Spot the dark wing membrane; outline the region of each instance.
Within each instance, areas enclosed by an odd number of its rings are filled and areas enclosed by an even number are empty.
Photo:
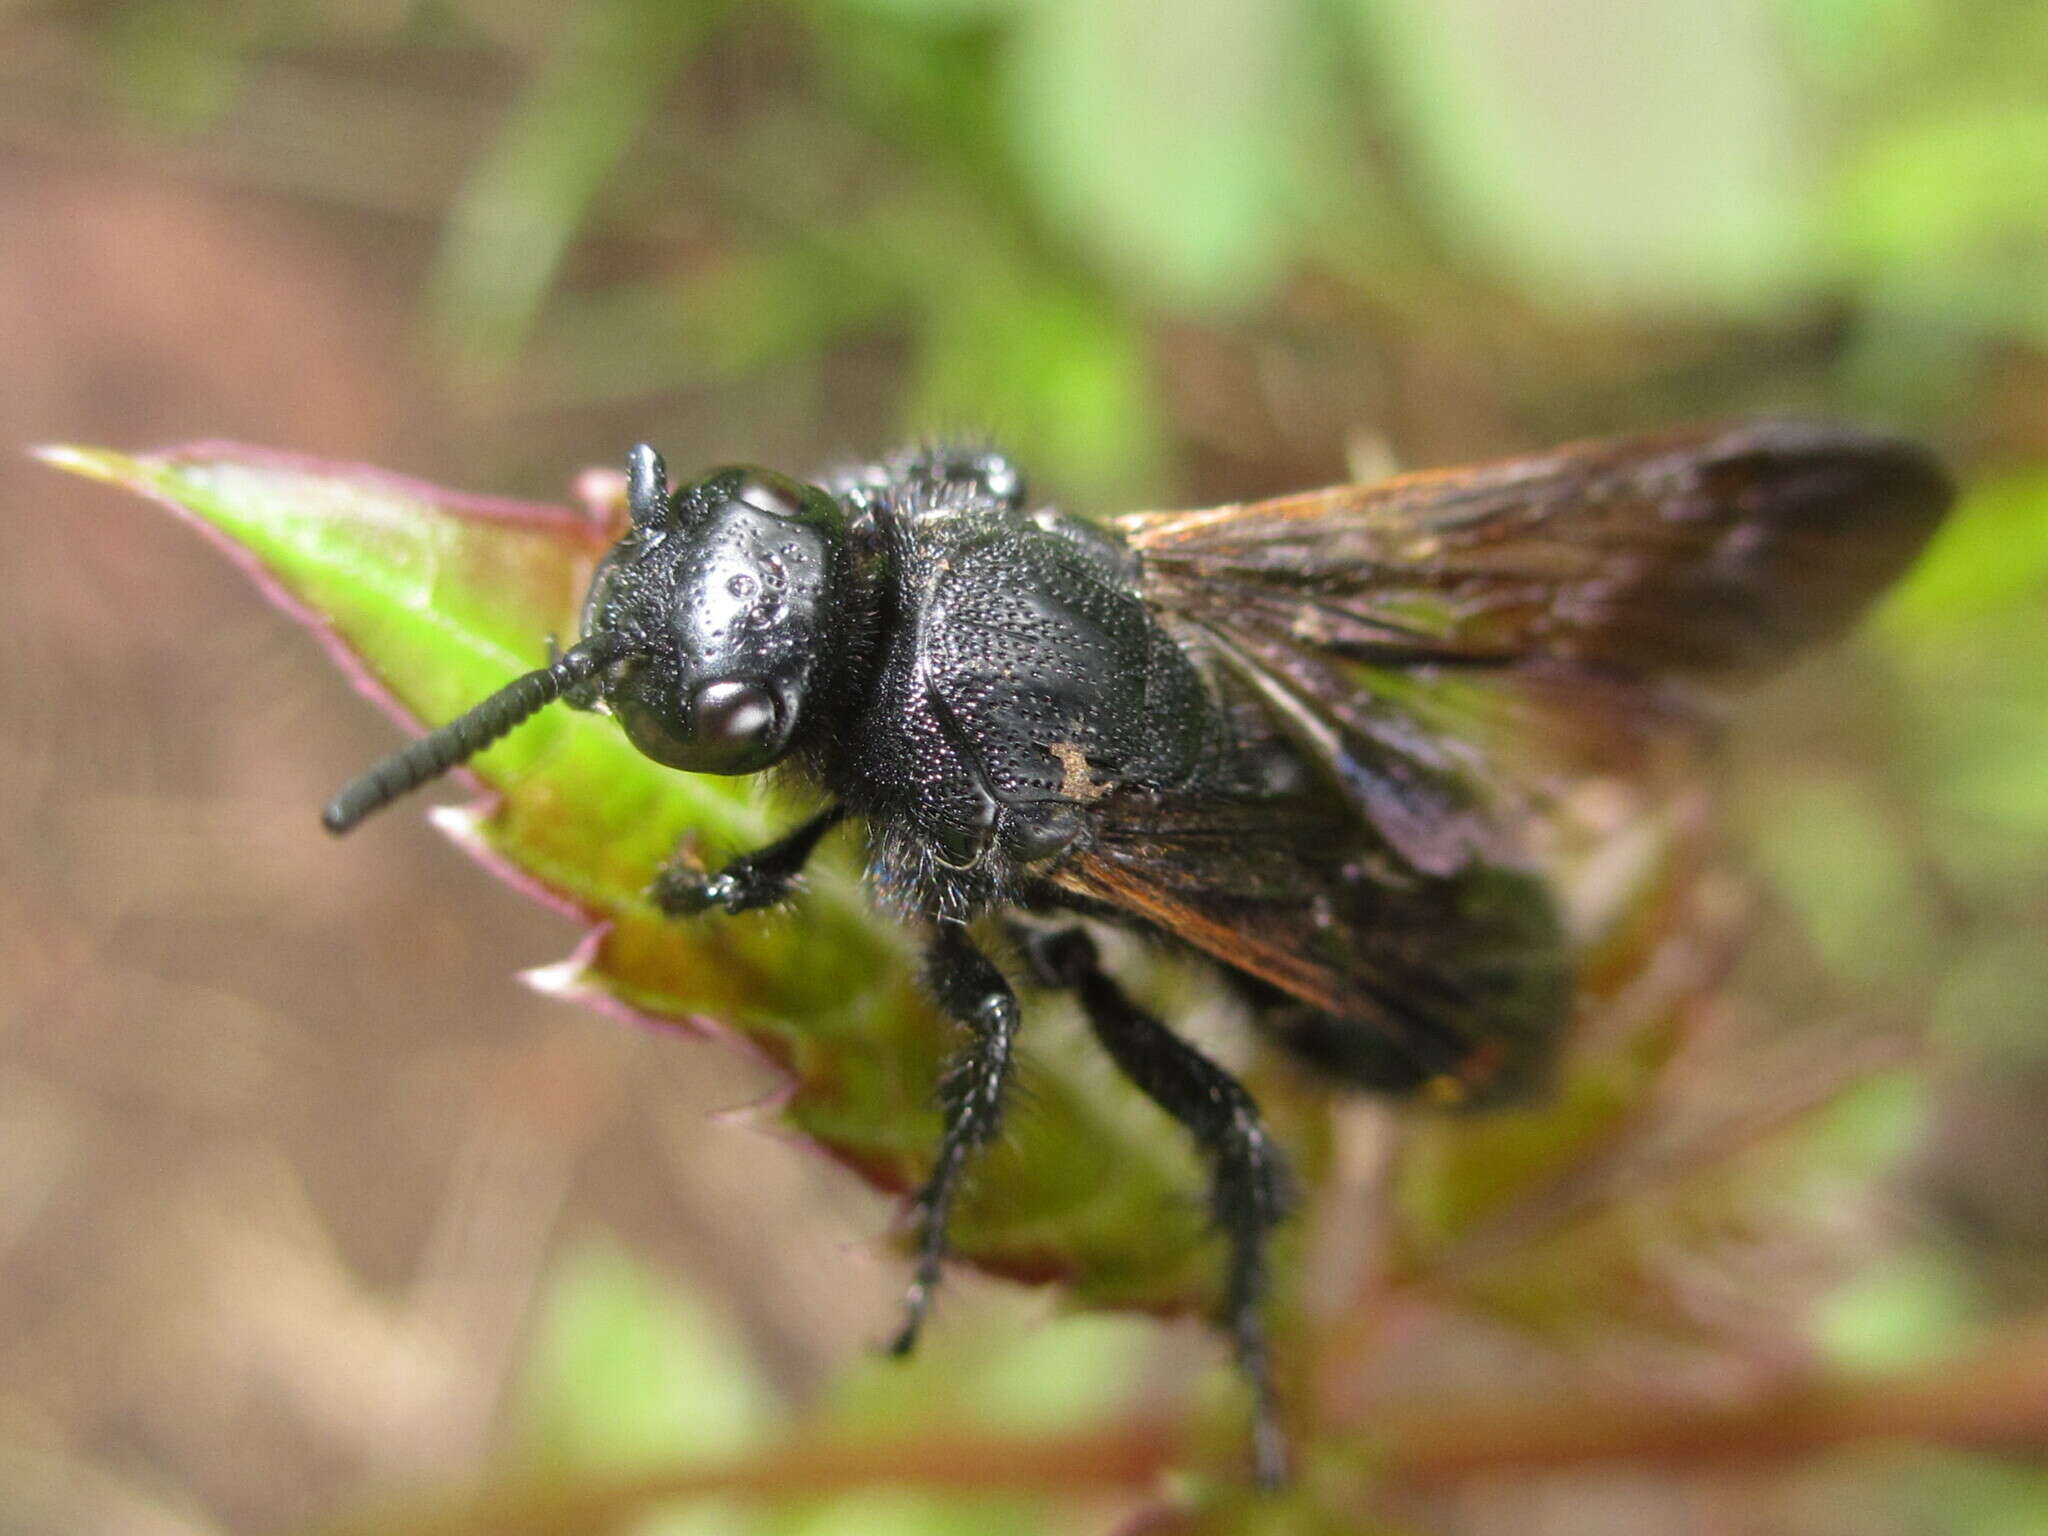
[[[1758,671],[1841,629],[1914,558],[1953,494],[1942,469],[1919,447],[1840,426],[1765,421],[1712,432],[1578,444],[1530,457],[1198,512],[1132,515],[1118,525],[1144,558],[1149,590],[1164,607],[1294,636],[1311,646],[1393,666],[1413,661],[1495,663],[1542,657],[1642,674]]]
[[[1714,432],[1577,445],[1523,459],[1202,512],[1135,515],[1119,525],[1141,557],[1145,597],[1259,700],[1300,751],[1324,768],[1409,865],[1444,874],[1471,858],[1515,857],[1531,814],[1562,785],[1598,772],[1638,778],[1669,750],[1691,701],[1667,680],[1753,673],[1842,628],[1920,549],[1951,497],[1941,469],[1918,448],[1850,428],[1764,422]]]
[[[1118,525],[1141,556],[1143,595],[1202,661],[1232,710],[1241,749],[1311,770],[1291,787],[1166,798],[1119,792],[1093,807],[1097,845],[1053,877],[1068,892],[1136,914],[1299,1003],[1289,1042],[1356,1080],[1380,1086],[1447,1084],[1470,1103],[1505,1097],[1537,1080],[1572,1012],[1572,962],[1626,915],[1618,855],[1671,819],[1702,734],[1686,680],[1753,673],[1844,627],[1923,544],[1951,495],[1939,467],[1913,446],[1844,428],[1765,422],[1716,432],[1573,446],[1529,458],[1202,512],[1134,515]],[[1660,850],[1673,869],[1687,850]]]
[[[1206,952],[1251,980],[1263,1024],[1297,1052],[1351,1083],[1384,1090],[1423,1092],[1445,1103],[1474,1105],[1511,1100],[1539,1086],[1572,1007],[1572,973],[1557,910],[1548,885],[1526,870],[1475,862],[1449,876],[1417,875],[1392,860],[1370,827],[1326,787],[1314,786],[1276,800],[1207,802],[1182,796],[1116,792],[1097,804],[1098,841],[1051,876],[1065,896],[1117,909]]]

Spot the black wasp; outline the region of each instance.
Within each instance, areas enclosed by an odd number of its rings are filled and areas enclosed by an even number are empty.
[[[1101,526],[1031,502],[1016,466],[991,451],[917,450],[812,486],[760,468],[725,468],[670,491],[661,457],[644,445],[629,455],[630,528],[597,567],[574,646],[356,780],[325,811],[335,832],[472,755],[553,699],[609,711],[641,753],[682,771],[745,775],[781,765],[827,805],[784,837],[708,875],[683,859],[660,872],[649,894],[667,913],[742,912],[782,900],[821,836],[849,815],[866,824],[873,879],[889,905],[925,927],[929,988],[964,1039],[939,1089],[945,1130],[916,1211],[917,1262],[896,1350],[910,1349],[936,1285],[958,1179],[998,1129],[1020,1010],[1010,984],[969,933],[978,916],[1007,914],[1034,982],[1070,989],[1115,1065],[1194,1137],[1211,1166],[1213,1216],[1229,1247],[1220,1314],[1256,1396],[1256,1465],[1271,1480],[1283,1464],[1260,1314],[1266,1237],[1292,1204],[1287,1164],[1237,1080],[1126,997],[1076,917],[1119,924],[1206,954],[1267,1035],[1338,1082],[1459,1107],[1501,1105],[1538,1089],[1574,1011],[1574,958],[1543,862],[1546,812],[1575,774],[1640,766],[1672,721],[1698,718],[1696,682],[1755,671],[1844,626],[1916,553],[1951,498],[1939,466],[1912,445],[1842,427],[1766,422],[1686,435],[1585,444],[1504,462],[1195,512],[1132,515]]]

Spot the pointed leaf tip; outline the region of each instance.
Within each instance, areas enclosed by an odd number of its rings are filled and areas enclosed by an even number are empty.
[[[558,961],[524,969],[516,974],[519,982],[540,994],[566,1000],[578,1000],[592,991],[587,955],[580,951]]]
[[[428,822],[458,846],[473,852],[488,846],[485,824],[496,805],[487,800],[465,804],[441,804],[432,806],[425,812]]]
[[[54,443],[31,445],[27,451],[31,456],[55,468],[108,484],[125,485],[133,478],[135,462],[127,456],[109,450],[70,444]]]

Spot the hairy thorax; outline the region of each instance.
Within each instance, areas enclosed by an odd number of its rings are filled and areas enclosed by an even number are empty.
[[[921,913],[962,915],[1014,897],[1019,881],[1089,842],[1089,805],[1118,789],[1172,790],[1187,786],[1211,766],[1221,749],[1221,716],[1200,674],[1136,594],[1134,557],[1110,534],[1052,511],[955,504],[946,487],[886,508],[875,533],[887,551],[884,601],[892,610],[855,724],[820,766],[827,786],[880,829],[873,855],[881,887],[894,904]]]

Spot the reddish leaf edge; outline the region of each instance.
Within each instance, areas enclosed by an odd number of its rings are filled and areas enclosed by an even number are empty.
[[[409,736],[430,729],[361,660],[328,617],[295,596],[256,554],[176,499],[121,468],[128,463],[156,471],[220,462],[349,483],[422,502],[461,517],[564,531],[601,553],[612,541],[621,512],[624,475],[592,467],[573,478],[575,504],[535,502],[460,491],[362,462],[334,460],[220,439],[205,439],[133,454],[67,444],[34,445],[28,454],[55,468],[141,496],[168,511],[228,559],[270,604],[307,630],[352,687]],[[516,973],[517,979],[539,993],[648,1029],[729,1043],[776,1074],[780,1084],[759,1102],[764,1105],[793,1093],[799,1083],[786,1064],[726,1022],[701,1014],[659,1014],[638,1008],[580,979],[591,971],[613,924],[603,913],[585,906],[517,866],[491,846],[481,830],[503,800],[466,767],[449,776],[472,789],[472,799],[427,807],[425,819],[470,859],[514,891],[581,926],[581,933],[565,957]]]
[[[149,481],[127,473],[121,466],[129,463],[154,472],[222,462],[255,469],[351,483],[375,492],[413,499],[463,518],[562,531],[600,552],[611,542],[619,515],[613,495],[623,493],[624,476],[598,469],[585,470],[573,479],[578,504],[535,502],[461,491],[357,461],[333,460],[222,439],[205,439],[132,454],[68,444],[32,445],[29,454],[52,467],[138,495],[166,510],[226,558],[254,586],[261,597],[308,632],[351,687],[410,738],[432,728],[409,708],[368,668],[326,616],[294,595],[255,553]],[[587,928],[608,926],[602,916],[494,854],[476,830],[498,810],[502,798],[465,766],[448,776],[471,791],[470,801],[430,808],[427,819],[461,849],[521,895]],[[668,1024],[656,1015],[640,1014],[640,1023]]]
[[[600,553],[613,541],[623,508],[624,474],[592,466],[571,478],[576,505],[536,502],[456,491],[429,481],[356,461],[340,461],[217,438],[131,454],[70,444],[33,445],[27,452],[51,467],[137,495],[165,509],[222,554],[271,605],[306,629],[356,692],[411,737],[429,729],[363,663],[326,616],[294,596],[255,553],[124,465],[157,471],[223,461],[258,469],[347,481],[384,493],[414,498],[461,516],[569,532]],[[772,1073],[775,1082],[762,1096],[727,1113],[759,1132],[841,1167],[883,1196],[902,1202],[917,1184],[898,1167],[802,1131],[778,1118],[803,1085],[788,1063],[728,1022],[704,1014],[659,1014],[636,1007],[600,987],[582,984],[612,928],[612,921],[514,865],[491,847],[480,831],[503,801],[466,767],[448,775],[474,792],[471,800],[433,805],[425,814],[431,824],[490,875],[582,929],[567,956],[514,974],[535,991],[650,1031],[730,1044]],[[959,1254],[955,1260],[991,1276],[1034,1287],[1070,1281],[1077,1271],[1068,1259],[1035,1250]],[[1162,1317],[1182,1316],[1198,1308],[1191,1299],[1157,1303],[1126,1303],[1112,1309]],[[906,1205],[889,1226],[900,1235],[908,1213]]]
[[[582,508],[453,491],[424,480],[355,461],[338,461],[222,440],[203,440],[130,455],[69,444],[34,445],[29,455],[55,468],[122,489],[159,505],[227,558],[255,586],[262,597],[311,633],[353,688],[402,729],[417,736],[429,726],[409,710],[364,666],[327,617],[295,597],[254,553],[171,496],[123,471],[114,460],[160,471],[223,461],[252,468],[350,482],[378,492],[416,499],[459,516],[488,521],[559,529],[602,549],[613,518],[594,502]],[[465,781],[482,790],[481,782],[466,770],[457,770]]]

